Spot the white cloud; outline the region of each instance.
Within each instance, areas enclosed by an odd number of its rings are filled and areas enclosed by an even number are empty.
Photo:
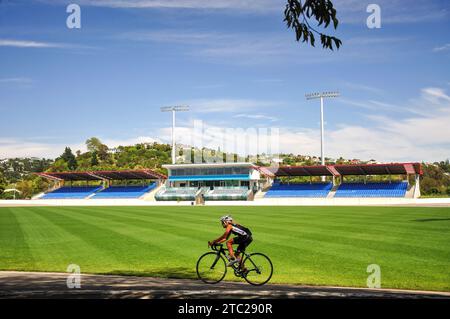
[[[156,31],[138,30],[121,33],[115,36],[119,40],[139,42],[145,44],[154,44],[160,46],[169,45],[172,51],[174,46],[178,47],[179,54],[198,59],[205,62],[251,66],[262,64],[281,64],[296,65],[317,63],[366,61],[371,63],[389,60],[393,56],[398,55],[401,49],[407,41],[411,41],[411,38],[403,37],[355,37],[348,39],[343,39],[344,44],[342,48],[332,54],[327,50],[320,49],[320,45],[315,48],[296,42],[292,30],[287,30],[283,32],[241,32],[237,33],[227,32],[200,31],[185,29],[181,30],[171,29],[165,29]],[[267,82],[280,83],[279,79],[268,79]],[[366,90],[371,88],[365,86]]]
[[[433,48],[433,52],[437,52],[446,51],[450,50],[450,43],[449,43],[445,44],[445,45]]]
[[[143,143],[148,143],[161,142],[161,140],[157,138],[146,136],[139,136],[139,137],[127,139],[102,139],[100,138],[101,141],[109,147],[111,148],[121,146],[128,146]]]
[[[27,88],[31,87],[34,82],[31,78],[21,77],[12,77],[8,78],[0,78],[0,87],[10,87],[23,88]]]
[[[185,55],[192,57],[200,58],[204,61],[215,61],[226,64],[229,63],[247,65],[251,65],[263,63],[274,62],[282,63],[287,57],[294,61],[304,61],[301,59],[296,59],[300,53],[304,58],[309,57],[307,63],[319,59],[317,55],[323,58],[321,54],[316,52],[314,56],[311,51],[305,50],[299,53],[296,49],[299,45],[293,41],[289,32],[281,34],[253,33],[252,34],[242,33],[204,32],[184,30],[172,30],[144,31],[138,31],[122,33],[117,36],[118,39],[163,44],[178,45],[183,48],[181,52]]]
[[[13,138],[0,138],[0,159],[4,158],[23,157],[36,157],[55,158],[59,156],[63,153],[65,147],[70,147],[74,154],[78,149],[83,152],[87,151],[84,142],[76,143],[44,142],[38,142],[37,139]],[[140,143],[147,143],[160,142],[160,140],[156,138],[145,136],[141,136],[133,138],[125,139],[103,138],[99,139],[110,148],[121,146],[125,146],[134,145]]]
[[[98,49],[97,47],[89,46],[78,44],[65,43],[57,42],[46,42],[30,40],[6,39],[0,39],[0,47],[6,47],[26,49],[69,49],[76,50],[74,49],[89,50],[93,50]]]
[[[384,93],[384,91],[378,88],[368,85],[357,83],[346,82],[342,82],[341,84],[348,88],[349,88],[356,91],[362,91],[370,93],[374,93],[379,95]]]
[[[4,39],[0,39],[0,46],[7,47],[28,48],[65,48],[69,46],[66,44],[61,43],[43,42],[26,40]]]
[[[203,113],[228,112],[237,112],[245,110],[252,110],[262,108],[268,108],[280,106],[283,103],[276,101],[269,101],[246,99],[199,99],[195,100],[185,101],[180,104],[185,104],[189,105],[192,111]]]
[[[164,44],[179,46],[179,52],[186,56],[200,59],[204,62],[213,62],[223,64],[251,65],[268,64],[299,64],[322,63],[333,61],[343,56],[338,52],[331,54],[325,50],[318,49],[302,45],[293,40],[292,32],[275,33],[259,32],[249,33],[241,32],[237,33],[225,32],[209,32],[199,31],[166,29],[168,30],[148,31],[139,31],[127,32],[116,35],[116,38],[126,41],[135,41],[145,43],[154,43],[160,46]]]
[[[237,118],[244,118],[258,120],[278,121],[278,118],[261,114],[244,114],[240,113],[242,114],[237,114],[232,117]]]
[[[62,154],[66,146],[69,146],[74,152],[79,149],[85,149],[84,144],[75,143],[69,144],[51,143],[39,142],[35,142],[29,139],[17,138],[0,138],[0,158],[25,157],[36,157],[55,158]]]
[[[150,9],[166,8],[181,9],[217,9],[221,10],[226,9],[252,11],[261,11],[263,12],[278,9],[282,10],[284,7],[284,0],[260,0],[256,1],[252,0],[183,0],[78,0],[77,3],[81,5],[115,8]],[[66,0],[57,0],[58,3],[69,3],[72,1]],[[49,2],[48,0],[44,2]]]
[[[11,78],[0,78],[0,83],[5,83],[22,84],[30,84],[34,81],[33,80],[29,78],[19,77],[15,77]]]
[[[344,42],[348,45],[352,44],[353,45],[370,45],[368,46],[377,45],[396,44],[400,42],[406,42],[410,40],[411,40],[411,38],[405,37],[372,37],[369,36],[365,37],[354,37],[347,40]]]
[[[426,100],[434,104],[438,104],[441,100],[445,101],[450,102],[450,96],[446,94],[444,90],[440,88],[430,87],[422,89],[422,97]]]
[[[413,109],[398,105],[379,101],[375,100],[366,100],[362,101],[349,99],[345,98],[341,98],[337,101],[340,103],[347,106],[354,106],[362,108],[368,110],[375,111],[380,112],[378,111],[398,112],[417,113]]]
[[[284,83],[284,80],[275,78],[261,78],[253,80],[253,82],[257,83],[266,84],[279,84]]]

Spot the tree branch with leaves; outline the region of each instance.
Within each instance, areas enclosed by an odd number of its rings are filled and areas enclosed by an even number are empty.
[[[330,0],[287,0],[287,2],[284,14],[287,27],[293,29],[296,34],[296,40],[308,43],[315,47],[316,35],[320,35],[320,40],[323,48],[334,50],[334,48],[339,49],[342,44],[341,40],[333,36],[328,35],[322,32],[317,30],[311,26],[310,21],[314,18],[320,28],[323,24],[323,28],[327,28],[332,22],[333,29],[337,29],[339,22],[336,16],[337,12]]]

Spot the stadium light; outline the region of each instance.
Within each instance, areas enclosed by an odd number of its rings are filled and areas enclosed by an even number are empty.
[[[324,145],[324,132],[323,107],[324,101],[323,103],[324,98],[340,97],[340,93],[338,92],[328,92],[316,93],[318,92],[314,93],[306,94],[305,96],[307,100],[317,99],[320,98],[321,105],[320,108],[320,115],[321,137],[321,164],[325,166]],[[325,181],[325,176],[322,176],[322,181]]]
[[[165,107],[160,107],[161,112],[172,112],[172,153],[171,151],[172,159],[172,164],[176,164],[175,151],[175,114],[176,112],[185,111],[189,111],[189,106],[169,106]]]

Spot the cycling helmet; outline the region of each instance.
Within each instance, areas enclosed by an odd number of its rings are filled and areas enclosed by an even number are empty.
[[[224,224],[227,222],[232,222],[233,220],[231,216],[232,215],[224,215],[226,216],[222,216],[220,219],[221,223]]]

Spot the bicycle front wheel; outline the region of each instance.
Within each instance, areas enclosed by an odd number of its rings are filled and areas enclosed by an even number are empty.
[[[260,286],[265,284],[271,279],[273,272],[273,266],[271,260],[265,255],[261,253],[254,253],[247,256],[244,261],[243,265],[247,270],[247,274],[243,277],[248,283],[256,286]]]
[[[224,258],[219,253],[209,252],[200,257],[197,263],[196,269],[199,280],[200,278],[204,282],[210,284],[214,284],[220,282],[225,276],[227,271],[226,262]]]

